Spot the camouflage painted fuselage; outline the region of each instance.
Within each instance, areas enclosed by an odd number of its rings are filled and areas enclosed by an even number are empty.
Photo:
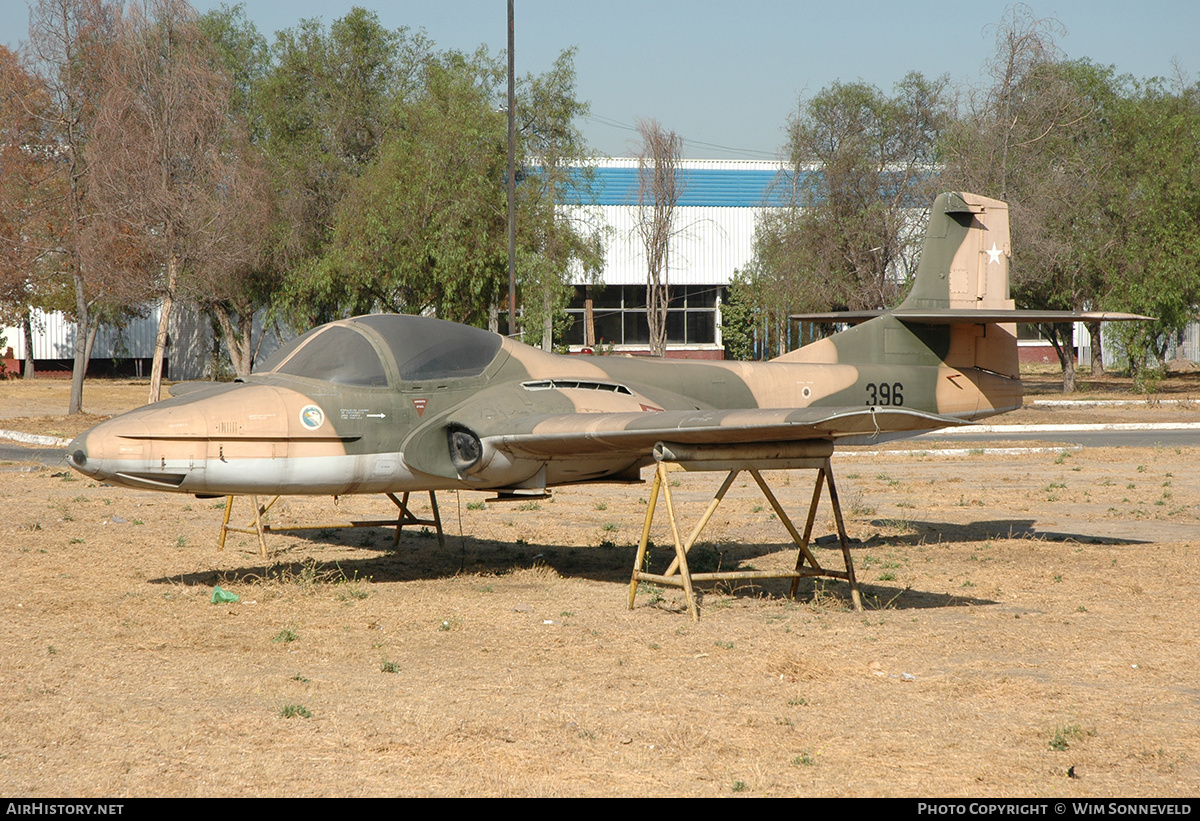
[[[69,446],[69,460],[81,473],[129,486],[201,494],[336,494],[454,488],[533,490],[559,484],[627,478],[650,461],[655,442],[755,447],[809,440],[875,442],[1001,413],[1021,406],[1014,327],[994,320],[1013,305],[1007,298],[1008,211],[1002,202],[965,195],[942,195],[935,204],[925,254],[911,297],[897,310],[767,363],[664,361],[625,357],[556,356],[477,329],[415,316],[373,315],[325,325],[289,344],[245,382],[199,386],[173,399],[124,414],[83,433]]]

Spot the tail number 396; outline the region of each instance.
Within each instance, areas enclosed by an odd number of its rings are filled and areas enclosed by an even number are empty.
[[[903,384],[898,382],[892,383],[880,382],[882,383],[866,383],[867,399],[866,404],[870,406],[894,406],[898,407],[903,405]]]

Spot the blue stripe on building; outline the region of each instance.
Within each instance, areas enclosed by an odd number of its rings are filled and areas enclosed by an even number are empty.
[[[742,207],[786,206],[788,202],[790,185],[788,180],[775,171],[758,169],[680,169],[676,172],[681,180],[683,189],[678,202],[679,206]],[[564,198],[565,204],[631,206],[637,204],[638,174],[637,168],[602,167],[594,169],[590,188],[585,185],[573,186]]]

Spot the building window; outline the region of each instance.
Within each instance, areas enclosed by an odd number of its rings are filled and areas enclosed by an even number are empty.
[[[564,335],[564,341],[573,346],[584,345],[585,301],[589,287],[592,295],[595,338],[598,343],[623,346],[644,347],[649,345],[649,331],[646,313],[646,285],[610,285],[602,288],[592,286],[575,286],[574,296],[567,309],[572,323]],[[683,285],[670,287],[667,322],[667,344],[673,346],[718,346],[719,309],[725,285]]]

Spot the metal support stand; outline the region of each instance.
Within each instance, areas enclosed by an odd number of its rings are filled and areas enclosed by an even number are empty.
[[[785,578],[793,579],[790,595],[795,596],[801,578],[826,577],[845,580],[850,588],[853,607],[857,612],[863,609],[830,461],[832,446],[817,456],[805,454],[803,447],[797,445],[775,458],[755,452],[752,459],[735,450],[727,451],[738,458],[724,458],[725,452],[691,450],[684,456],[678,456],[660,443],[655,450],[657,465],[629,590],[628,607],[633,608],[639,580],[684,589],[691,618],[698,621],[699,614],[692,582]],[[784,571],[730,571],[706,573],[691,573],[687,564],[687,555],[736,478],[744,470],[751,474],[799,550],[795,569]],[[700,471],[729,471],[707,509],[686,540],[682,541],[667,474],[669,470]],[[761,475],[760,469],[816,469],[817,475],[804,532],[801,536]],[[822,567],[810,549],[809,545],[824,482],[828,482],[830,501],[833,510],[846,569],[842,571]],[[643,570],[651,527],[660,491],[665,499],[675,550],[675,558],[664,574],[652,574]]]
[[[250,496],[254,511],[253,523],[240,527],[229,524],[235,496],[227,496],[224,515],[219,537],[218,550],[223,550],[228,532],[256,534],[259,542],[261,555],[266,558],[268,554],[265,541],[265,533],[321,529],[375,527],[395,527],[393,546],[398,544],[404,525],[418,525],[433,526],[436,531],[439,546],[444,547],[444,536],[435,491],[429,491],[433,519],[418,519],[408,507],[410,492],[404,492],[400,498],[390,492],[385,494],[399,509],[396,520],[386,519],[333,522],[293,525],[274,525],[264,523],[263,519],[271,508],[282,496],[276,495],[264,506],[260,506],[257,495]]]

